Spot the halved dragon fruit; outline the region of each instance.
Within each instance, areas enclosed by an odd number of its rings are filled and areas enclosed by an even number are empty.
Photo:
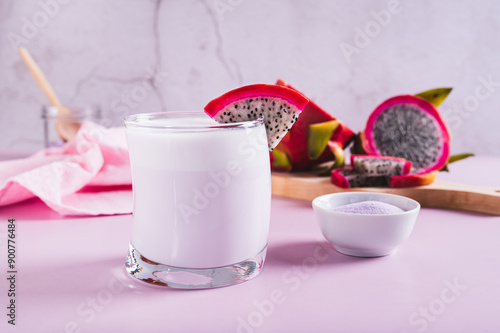
[[[410,161],[400,158],[385,156],[357,155],[351,155],[351,167],[344,168],[333,170],[331,174],[331,182],[335,185],[344,188],[356,187],[391,186],[394,178],[406,175],[410,173],[412,165]]]
[[[272,151],[291,128],[293,124],[297,121],[300,113],[309,101],[306,97],[291,89],[282,86],[263,84],[255,84],[238,88],[230,91],[213,100],[206,105],[204,109],[209,116],[220,123],[231,123],[245,121],[254,120],[260,117],[264,118],[268,140],[269,150]]]
[[[370,116],[365,129],[361,136],[363,149],[367,154],[400,157],[412,162],[413,168],[412,173],[428,172],[441,169],[447,162],[450,150],[450,135],[444,122],[435,107],[428,101],[414,95],[403,95],[390,98],[377,107]]]
[[[452,88],[440,88],[413,95],[403,95],[390,98],[377,107],[370,116],[365,129],[359,136],[359,145],[365,153],[373,155],[391,156],[400,157],[412,162],[411,174],[391,177],[390,187],[402,187],[424,185],[432,183],[436,176],[438,171],[447,164],[449,157],[451,136],[447,127],[436,108],[446,97]]]
[[[272,166],[272,170],[298,171],[311,169],[312,167],[328,161],[334,161],[337,167],[343,165],[344,155],[343,149],[351,142],[354,137],[354,132],[337,119],[322,109],[311,100],[303,110],[294,126],[285,136],[272,154],[276,155],[280,154],[282,158],[275,158]],[[284,81],[280,79],[275,84],[299,91]],[[284,156],[288,160],[283,160]]]

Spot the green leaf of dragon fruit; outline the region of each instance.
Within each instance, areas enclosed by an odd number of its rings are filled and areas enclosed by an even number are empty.
[[[440,171],[444,171],[448,172],[449,170],[448,165],[451,163],[464,159],[475,155],[471,153],[463,153],[459,154],[453,155],[449,157],[447,163]]]
[[[336,120],[333,120],[325,122],[319,123],[309,125],[308,142],[308,149],[309,157],[313,160],[318,158],[323,152],[327,146],[334,132],[339,126],[340,122]]]
[[[283,152],[279,149],[274,149],[271,153],[271,165],[273,169],[273,170],[280,171],[290,171],[292,167],[288,157],[285,152]]]
[[[436,107],[438,107],[446,98],[452,90],[452,88],[438,88],[436,89],[428,90],[415,95],[416,96],[425,99]]]

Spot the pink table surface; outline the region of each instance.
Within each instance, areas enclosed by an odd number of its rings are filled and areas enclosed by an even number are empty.
[[[210,290],[192,291],[160,289],[135,282],[125,274],[124,264],[131,228],[131,215],[87,218],[62,218],[36,199],[0,209],[0,305],[0,332],[290,332],[500,332],[500,217],[463,212],[422,208],[412,235],[395,253],[386,257],[366,259],[345,256],[334,251],[324,239],[315,221],[310,202],[273,197],[271,225],[267,258],[261,276],[240,285]],[[484,170],[500,170],[500,158],[476,158],[454,164],[449,174],[439,174],[440,178],[472,184],[500,186],[500,176]],[[7,253],[6,239],[8,218],[15,218],[17,225],[17,315],[15,327],[7,324]]]

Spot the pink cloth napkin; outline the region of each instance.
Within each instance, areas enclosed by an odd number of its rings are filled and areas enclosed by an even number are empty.
[[[132,212],[133,204],[130,166],[124,128],[112,128],[108,129],[90,122],[85,122],[74,138],[61,147],[45,149],[27,158],[0,162],[0,206],[8,205],[32,198],[38,197],[51,208],[62,215],[100,215],[127,214]]]

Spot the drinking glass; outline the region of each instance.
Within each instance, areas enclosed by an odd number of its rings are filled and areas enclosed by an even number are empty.
[[[262,268],[266,254],[270,215],[271,187],[269,154],[265,126],[262,119],[238,123],[218,124],[202,112],[164,112],[128,116],[124,120],[132,170],[134,205],[132,234],[126,266],[127,271],[135,278],[148,283],[175,288],[196,289],[220,287],[244,282],[258,275]]]

